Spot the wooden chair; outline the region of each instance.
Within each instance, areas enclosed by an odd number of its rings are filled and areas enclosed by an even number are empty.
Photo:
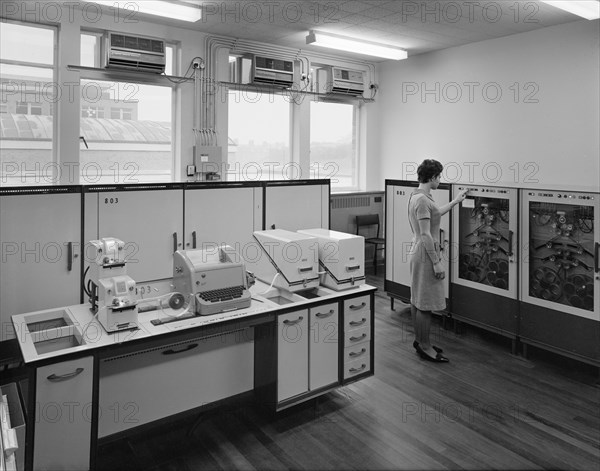
[[[370,244],[374,246],[374,256],[373,258],[374,274],[377,275],[377,251],[385,251],[385,239],[380,237],[380,222],[378,214],[370,214],[366,215],[356,215],[356,234],[365,237],[365,244]]]

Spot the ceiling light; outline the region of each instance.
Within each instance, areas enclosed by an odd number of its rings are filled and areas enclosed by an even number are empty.
[[[570,1],[552,1],[540,0],[543,2],[576,15],[580,16],[589,20],[592,20],[600,18],[600,3],[598,0]]]
[[[123,10],[125,12],[137,12],[164,17],[191,22],[195,22],[201,19],[201,8],[190,5],[184,5],[167,1],[155,0],[122,1],[108,0],[94,0],[95,3]]]
[[[325,33],[317,31],[310,31],[306,39],[306,43],[315,45],[344,51],[357,53],[389,59],[397,60],[406,59],[408,56],[407,51],[397,47],[342,36],[330,33]]]

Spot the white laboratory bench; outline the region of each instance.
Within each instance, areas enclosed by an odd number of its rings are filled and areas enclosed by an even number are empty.
[[[169,313],[160,310],[139,313],[139,329],[108,334],[93,316],[88,304],[15,315],[12,319],[28,374],[27,410],[31,412],[26,427],[25,469],[95,469],[99,446],[127,435],[206,408],[218,407],[228,401],[245,398],[272,411],[278,411],[328,392],[339,386],[374,375],[374,286],[364,285],[338,292],[320,287],[308,298],[280,291],[258,282],[251,288],[252,302],[249,308],[208,316],[198,316],[155,326],[150,321]]]

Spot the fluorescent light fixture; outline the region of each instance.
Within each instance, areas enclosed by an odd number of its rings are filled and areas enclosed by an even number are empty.
[[[111,0],[94,0],[94,3],[120,9],[126,12],[139,11],[137,12],[158,16],[191,22],[195,22],[201,19],[201,9],[197,6],[185,5],[178,3],[173,3],[168,1],[154,0],[119,1]]]
[[[600,18],[600,1],[596,0],[570,1],[551,1],[541,0],[542,2],[590,20],[592,20]]]
[[[335,34],[316,31],[310,31],[306,39],[306,43],[315,45],[344,51],[357,53],[389,59],[397,60],[406,59],[408,55],[407,51],[397,47],[363,40],[346,37]]]

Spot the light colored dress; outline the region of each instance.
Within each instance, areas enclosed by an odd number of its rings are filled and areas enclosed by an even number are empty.
[[[414,237],[410,253],[411,291],[411,304],[421,311],[444,310],[446,305],[444,286],[444,280],[436,278],[431,259],[427,253],[419,229],[419,219],[430,219],[430,229],[434,242],[436,252],[440,258],[440,246],[439,235],[441,214],[432,197],[423,190],[417,189],[411,195],[408,207],[409,220]]]

